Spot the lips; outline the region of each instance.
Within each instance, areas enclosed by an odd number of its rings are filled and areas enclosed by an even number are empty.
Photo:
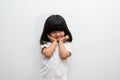
[[[64,37],[62,36],[57,36],[59,37],[54,37],[57,39]]]

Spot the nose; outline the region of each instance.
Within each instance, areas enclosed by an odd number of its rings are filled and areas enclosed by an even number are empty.
[[[61,35],[59,34],[61,33],[56,33],[57,36]]]

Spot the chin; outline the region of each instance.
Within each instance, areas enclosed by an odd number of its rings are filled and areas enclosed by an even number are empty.
[[[59,38],[55,39],[58,41],[59,41]]]

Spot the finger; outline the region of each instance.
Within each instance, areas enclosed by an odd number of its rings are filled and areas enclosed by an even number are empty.
[[[49,35],[48,34],[48,39],[49,37],[50,41],[55,41],[56,39],[52,37]]]
[[[52,39],[50,35],[47,35],[50,41],[52,41]]]
[[[51,36],[49,35],[47,35],[50,40],[51,38]]]
[[[67,34],[65,37],[65,40],[69,39],[69,36]]]

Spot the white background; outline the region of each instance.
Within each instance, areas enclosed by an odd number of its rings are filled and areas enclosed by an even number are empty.
[[[58,14],[62,15],[65,19],[71,32],[73,36],[72,51],[72,55],[70,59],[69,68],[69,80],[120,80],[120,1],[118,0],[0,0],[0,80],[35,80],[39,77],[40,55],[40,50],[39,41],[41,33],[43,28],[44,22],[49,15],[54,14]]]

